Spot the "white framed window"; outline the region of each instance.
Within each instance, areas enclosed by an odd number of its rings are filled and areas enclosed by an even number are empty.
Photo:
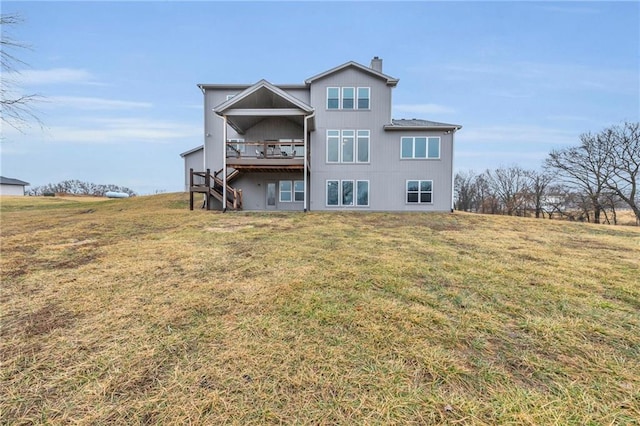
[[[369,155],[370,149],[370,130],[345,130],[327,130],[326,163],[369,163],[370,159]]]
[[[355,130],[342,130],[341,149],[341,163],[353,163],[354,161]]]
[[[406,180],[406,203],[411,204],[428,204],[432,203],[433,193],[433,180]]]
[[[369,181],[365,180],[357,180],[356,183],[356,206],[369,206]]]
[[[368,87],[358,87],[357,90],[357,109],[370,109],[370,88]]]
[[[357,130],[357,149],[356,162],[361,163],[369,163],[370,141],[370,130]]]
[[[340,163],[340,130],[327,130],[327,163]]]
[[[282,202],[291,202],[292,200],[292,182],[290,181],[280,181],[279,184],[279,201]]]
[[[327,87],[327,109],[339,109],[340,107],[340,88],[338,87]]]
[[[420,136],[418,137],[401,137],[401,159],[440,159],[440,137],[432,137]]]
[[[300,180],[292,181],[279,181],[279,202],[300,202],[304,201],[304,181]]]
[[[303,202],[304,200],[304,181],[294,181],[294,201],[299,202]]]
[[[327,97],[326,108],[329,110],[369,110],[371,106],[371,102],[370,97],[371,91],[370,87],[327,87]]]
[[[369,207],[369,180],[326,180],[326,206],[339,206],[350,207],[354,206],[361,207]]]
[[[355,88],[353,87],[342,87],[342,109],[355,109]]]
[[[326,202],[327,206],[338,206],[340,197],[339,196],[339,190],[340,180],[327,180],[326,185]]]

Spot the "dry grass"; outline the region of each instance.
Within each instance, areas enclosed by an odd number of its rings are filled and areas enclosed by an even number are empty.
[[[99,202],[35,198],[2,200],[0,423],[235,424],[638,424],[640,414],[640,229],[469,214],[302,213],[284,214],[188,212],[186,194],[167,194]]]

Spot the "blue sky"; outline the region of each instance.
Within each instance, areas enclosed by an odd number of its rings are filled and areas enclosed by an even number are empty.
[[[27,181],[36,186],[68,179],[126,186],[141,194],[183,190],[183,164],[179,154],[204,142],[202,95],[196,83],[254,83],[263,78],[275,84],[288,83],[301,84],[307,78],[351,60],[367,66],[374,55],[384,59],[383,72],[400,79],[393,96],[394,118],[421,118],[464,125],[456,137],[455,169],[481,171],[514,164],[537,170],[551,149],[579,143],[579,134],[598,131],[615,123],[640,120],[640,2],[141,2],[2,2],[2,14],[20,12],[25,22],[12,30],[11,37],[33,46],[19,55],[28,64],[19,77],[22,92],[43,95],[44,99],[35,109],[45,126],[25,128],[21,133],[3,124],[1,149],[1,175]]]

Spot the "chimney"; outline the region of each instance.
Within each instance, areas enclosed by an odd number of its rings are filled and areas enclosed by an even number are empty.
[[[382,73],[382,59],[375,55],[371,61],[370,68],[378,72]]]

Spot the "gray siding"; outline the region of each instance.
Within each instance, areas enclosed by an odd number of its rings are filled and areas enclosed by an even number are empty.
[[[266,202],[267,194],[267,183],[272,182],[276,183],[276,210],[290,210],[299,211],[303,210],[303,202],[279,202],[279,182],[282,180],[292,181],[299,180],[303,180],[303,173],[253,173],[244,173],[230,183],[230,185],[237,189],[242,189],[243,195],[243,210],[267,210]]]
[[[186,155],[184,158],[185,168],[185,178],[184,183],[185,191],[189,192],[190,176],[190,169],[193,168],[193,170],[201,172],[205,170],[204,165],[204,150],[198,150]],[[200,183],[201,178],[196,177],[195,183]]]
[[[25,187],[21,185],[16,185],[0,184],[0,196],[24,196],[25,192]]]
[[[452,208],[453,144],[453,134],[438,130],[385,130],[383,126],[391,123],[392,87],[387,85],[386,80],[352,67],[348,67],[313,81],[309,88],[290,88],[283,90],[315,108],[315,130],[310,133],[309,147],[310,170],[308,200],[310,210],[344,209],[388,211],[448,211]],[[370,162],[366,164],[331,164],[326,162],[326,131],[330,130],[370,130]],[[236,94],[240,91],[227,88],[207,89],[205,97],[205,166],[215,172],[223,167],[223,120],[212,111],[215,106],[225,102],[227,95]],[[243,190],[244,210],[266,210],[266,183],[270,181],[277,182],[281,180],[302,180],[302,174],[256,173],[245,172],[229,185]],[[326,180],[365,180],[369,182],[369,207],[330,207],[326,205]],[[268,139],[303,138],[303,128],[285,118],[269,118],[260,122],[242,135],[238,135],[231,127],[227,128],[227,138],[240,138],[250,141]],[[327,87],[370,87],[370,110],[326,110]],[[401,159],[400,142],[402,136],[440,136],[440,159]],[[406,180],[433,180],[433,202],[428,204],[414,204],[406,202]],[[281,210],[303,210],[302,203],[278,203],[277,208]]]
[[[349,68],[313,83],[311,89],[311,101],[316,110],[316,131],[311,134],[311,180],[310,209],[315,210],[348,209],[359,210],[406,211],[450,211],[452,203],[452,135],[442,132],[424,131],[385,131],[383,126],[391,122],[391,110],[392,88],[386,85],[386,81]],[[370,164],[330,164],[326,162],[326,133],[328,129],[342,130],[346,129],[361,130],[370,130]],[[369,207],[335,207],[326,205],[326,180],[369,180]],[[326,110],[326,95],[327,87],[371,87],[370,110]],[[405,160],[400,158],[400,137],[404,136],[439,136],[441,140],[441,158],[437,160]],[[406,180],[433,180],[433,202],[429,204],[406,204]]]

